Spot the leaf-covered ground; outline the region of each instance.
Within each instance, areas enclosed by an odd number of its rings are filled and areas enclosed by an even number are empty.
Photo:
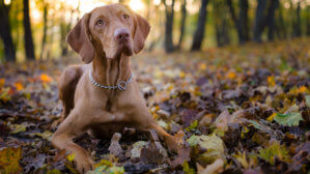
[[[164,143],[160,143],[146,134],[140,133],[129,136],[123,136],[116,133],[112,139],[97,140],[84,135],[75,141],[88,150],[96,161],[96,168],[89,173],[148,173],[292,173],[310,173],[310,39],[291,40],[292,41],[216,49],[210,49],[203,52],[191,53],[179,53],[168,55],[157,53],[144,53],[133,58],[133,65],[135,73],[148,104],[149,109],[159,124],[186,146],[189,153],[182,153],[182,164],[175,168],[171,167],[175,162],[173,154],[167,153]],[[69,64],[80,62],[77,58],[62,58],[58,60],[17,64],[4,64],[0,66],[0,173],[78,173],[74,168],[74,156],[55,149],[50,142],[51,136],[57,126],[57,120],[61,113],[61,106],[58,100],[57,81],[63,68]]]

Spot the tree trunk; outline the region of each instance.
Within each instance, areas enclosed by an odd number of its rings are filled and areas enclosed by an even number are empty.
[[[301,37],[302,33],[301,28],[301,4],[300,0],[297,4],[296,15],[296,21],[294,27],[293,25],[294,29],[294,37]]]
[[[222,0],[216,0],[218,1],[213,1],[213,22],[214,20],[216,34],[217,46],[221,47],[229,44],[230,43],[229,32],[230,27],[229,26],[228,18],[229,14],[227,14],[227,11],[230,11],[230,13],[234,13],[234,12],[233,8],[228,9],[227,8],[224,3],[226,3]],[[227,7],[229,8],[229,6]],[[231,7],[233,7],[232,5]]]
[[[41,48],[40,59],[43,59],[44,51],[45,53],[45,48],[47,37],[47,26],[48,10],[48,5],[45,1],[44,3],[43,10],[43,35],[42,39]]]
[[[242,44],[249,40],[249,32],[248,15],[248,11],[249,7],[248,0],[239,0],[239,8],[240,6],[239,12],[239,16],[237,17],[234,6],[233,5],[232,0],[228,0],[226,1],[229,9],[230,15],[234,24],[236,29],[237,29],[239,44]]]
[[[9,17],[9,7],[8,7],[5,5],[3,0],[0,0],[0,19],[1,23],[0,28],[0,36],[3,42],[4,48],[4,55],[5,60],[10,61],[14,61],[16,60],[15,49],[11,33],[11,29]]]
[[[186,0],[183,0],[183,2],[181,8],[181,15],[182,13],[181,18],[180,32],[179,43],[178,41],[178,46],[177,46],[179,50],[181,48],[184,36],[185,30],[185,26],[187,13],[186,8]]]
[[[257,42],[261,42],[261,36],[263,32],[265,20],[265,18],[264,16],[267,3],[267,1],[265,0],[258,0],[258,4],[257,5],[255,21],[254,28],[254,41]]]
[[[24,38],[25,50],[27,59],[32,60],[36,59],[35,58],[34,47],[32,35],[30,19],[29,14],[29,0],[23,0],[23,11],[24,17],[23,21],[24,25]]]
[[[279,5],[279,0],[272,0],[270,3],[270,5],[268,9],[268,13],[266,17],[266,22],[268,26],[268,40],[271,41],[274,39],[275,19],[275,12]]]
[[[202,42],[204,37],[205,29],[206,20],[207,16],[207,5],[209,1],[210,0],[201,0],[201,6],[199,11],[199,15],[197,25],[196,31],[195,31],[191,48],[191,51],[196,51],[201,49]]]
[[[238,29],[240,34],[239,39],[240,43],[243,44],[245,42],[249,41],[250,37],[249,30],[249,24],[248,11],[249,7],[248,0],[240,0],[239,2],[240,6],[239,17],[238,23],[239,29]]]
[[[237,29],[237,23],[238,23],[236,14],[235,9],[233,5],[232,0],[226,0],[226,2],[228,6],[230,14],[231,17]]]
[[[282,3],[281,5],[279,1],[278,9],[279,7],[276,23],[275,22],[276,26],[275,27],[278,38],[282,39],[286,39],[287,37],[287,27],[285,25],[285,21],[283,15],[283,8]]]
[[[174,8],[175,0],[172,0],[172,3],[170,5],[165,3],[167,2],[165,1],[164,1],[166,17],[165,28],[165,51],[168,53],[170,53],[174,51],[173,38],[173,26],[174,12]]]
[[[309,36],[310,36],[310,6],[307,6],[306,11],[307,15],[306,20],[306,35]]]
[[[61,54],[62,56],[66,56],[68,53],[68,44],[66,42],[66,36],[70,30],[71,26],[71,23],[72,19],[71,19],[69,24],[65,23],[67,22],[61,21],[60,24],[60,40],[61,44],[60,42]]]

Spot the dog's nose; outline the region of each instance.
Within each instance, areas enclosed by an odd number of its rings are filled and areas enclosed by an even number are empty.
[[[115,39],[119,41],[128,39],[129,37],[129,33],[128,29],[124,28],[118,28],[120,29],[116,29],[114,33],[114,35]]]

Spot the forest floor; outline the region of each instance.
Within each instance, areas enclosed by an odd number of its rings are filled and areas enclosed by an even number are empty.
[[[183,153],[181,165],[174,168],[170,165],[175,163],[173,154],[167,153],[164,143],[152,142],[147,135],[140,133],[127,137],[122,137],[120,141],[114,139],[112,144],[119,145],[123,148],[117,150],[109,148],[112,139],[98,140],[85,135],[75,141],[88,150],[96,161],[96,168],[88,173],[190,173],[310,173],[310,39],[300,39],[290,41],[282,41],[257,45],[253,44],[237,47],[216,48],[196,53],[176,53],[171,55],[151,53],[143,53],[132,58],[136,77],[144,94],[150,111],[159,124],[186,146],[189,153]],[[0,65],[0,173],[78,173],[74,168],[74,156],[55,149],[51,144],[51,136],[55,130],[53,124],[60,116],[62,108],[58,100],[57,81],[64,67],[73,62],[80,63],[78,58],[62,58],[57,60],[30,62],[15,64],[8,63]]]

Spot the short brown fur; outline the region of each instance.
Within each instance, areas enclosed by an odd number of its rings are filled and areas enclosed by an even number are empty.
[[[57,148],[65,150],[75,154],[75,160],[78,170],[82,173],[86,172],[91,169],[94,163],[89,154],[86,150],[73,142],[74,138],[88,131],[94,135],[102,137],[107,135],[109,130],[120,131],[126,127],[144,131],[155,130],[166,143],[169,149],[174,151],[178,148],[175,139],[159,126],[153,119],[146,106],[144,98],[141,94],[137,83],[135,79],[129,83],[125,91],[104,89],[94,86],[90,81],[88,74],[91,68],[93,77],[99,84],[114,85],[121,81],[127,81],[132,72],[130,65],[130,56],[134,53],[140,52],[144,45],[144,42],[150,30],[148,22],[140,16],[132,12],[124,6],[119,4],[114,4],[97,8],[83,17],[68,35],[68,43],[81,57],[84,62],[91,64],[69,66],[63,73],[59,82],[59,91],[64,110],[63,115],[64,120],[59,126],[52,139],[52,142]],[[122,42],[115,41],[115,31],[119,28],[124,28],[129,31],[129,38]],[[101,19],[105,20],[102,26],[102,24]]]

